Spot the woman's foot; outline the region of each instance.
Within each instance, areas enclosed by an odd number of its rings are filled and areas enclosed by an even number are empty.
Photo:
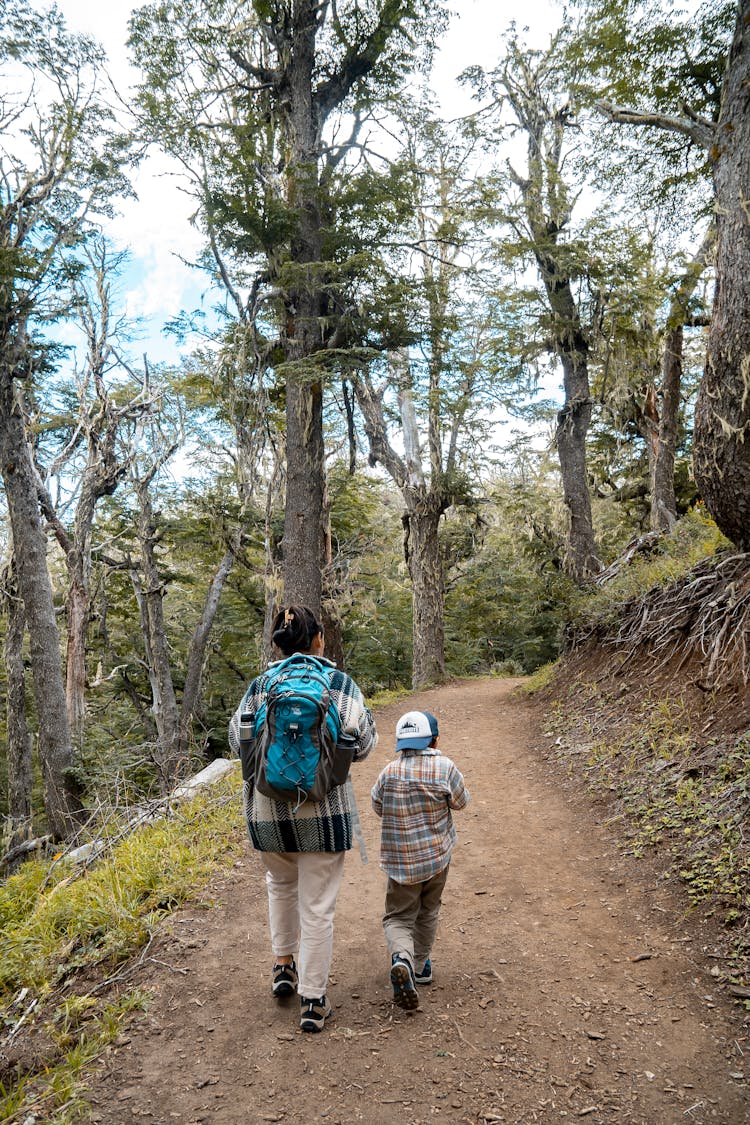
[[[319,1032],[323,1030],[327,1018],[331,1015],[332,1009],[330,1004],[325,996],[317,999],[301,997],[300,1029],[304,1032]]]
[[[291,996],[296,992],[298,980],[298,976],[295,962],[293,960],[289,963],[278,963],[273,966],[272,987],[272,992],[275,998],[283,998]]]

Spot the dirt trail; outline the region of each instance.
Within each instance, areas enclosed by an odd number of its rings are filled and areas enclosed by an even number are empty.
[[[750,1043],[740,1015],[716,993],[696,937],[691,941],[677,904],[637,862],[620,857],[613,839],[570,803],[535,748],[533,704],[513,696],[514,681],[487,680],[456,684],[412,697],[377,712],[380,745],[353,773],[370,861],[362,867],[356,849],[350,855],[337,911],[331,998],[336,1014],[320,1036],[299,1033],[297,1000],[283,1005],[271,1000],[265,891],[260,866],[252,851],[196,903],[172,915],[142,979],[156,993],[149,1011],[129,1026],[91,1084],[92,1121],[115,1125],[136,1120],[233,1125],[261,1122],[402,1125],[442,1121],[460,1123],[548,1123],[565,1117],[595,1123],[664,1125],[750,1122]],[[378,825],[369,805],[369,786],[392,752],[394,721],[413,705],[434,711],[440,719],[441,745],[465,773],[473,802],[455,818],[459,835],[434,953],[435,983],[420,990],[421,1009],[409,1014],[392,1007],[380,919],[384,880],[377,863]]]

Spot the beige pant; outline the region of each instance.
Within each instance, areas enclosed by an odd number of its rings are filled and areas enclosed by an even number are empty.
[[[426,881],[413,884],[401,884],[389,877],[386,891],[385,912],[383,919],[383,926],[389,954],[399,954],[407,959],[413,968],[421,969],[430,954],[436,933],[443,891],[447,878],[449,867],[445,868]]]
[[[335,906],[343,875],[346,852],[275,853],[265,852],[260,854],[265,862],[272,950],[276,958],[288,955],[295,955],[299,974],[298,993],[305,998],[321,998],[326,992],[332,956]]]

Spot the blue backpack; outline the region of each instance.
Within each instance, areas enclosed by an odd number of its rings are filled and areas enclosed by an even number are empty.
[[[331,789],[346,781],[352,759],[352,749],[337,745],[341,737],[341,724],[338,709],[330,694],[331,667],[308,654],[295,654],[268,670],[262,682],[266,698],[254,715],[240,716],[240,755],[243,761],[243,772],[259,791],[267,796],[284,801],[321,801]]]

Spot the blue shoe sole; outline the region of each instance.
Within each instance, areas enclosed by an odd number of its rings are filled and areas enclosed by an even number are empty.
[[[390,977],[393,988],[393,998],[396,1005],[406,1010],[415,1010],[419,1004],[419,997],[408,965],[404,962],[397,962],[391,966]]]

